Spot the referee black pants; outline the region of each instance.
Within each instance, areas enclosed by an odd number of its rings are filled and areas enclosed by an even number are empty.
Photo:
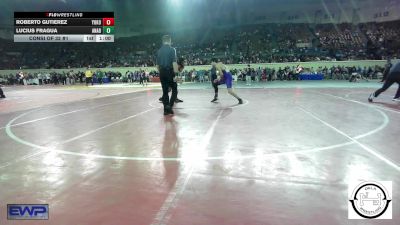
[[[397,83],[399,86],[396,94],[394,98],[400,98],[400,72],[394,72],[396,73],[388,74],[388,75],[386,80],[381,88],[376,91],[375,90],[374,96],[377,97],[383,92],[386,91],[389,87],[395,83]]]
[[[177,97],[178,92],[177,89],[177,84],[178,83],[174,82],[174,74],[173,69],[160,69],[160,79],[163,92],[162,100],[164,107],[164,108],[169,105],[170,107],[174,107],[173,106]],[[170,99],[168,94],[169,90],[170,87],[172,91],[172,94]]]

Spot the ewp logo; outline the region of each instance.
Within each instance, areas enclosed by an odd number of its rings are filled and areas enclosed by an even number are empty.
[[[49,209],[48,204],[8,204],[7,207],[7,219],[10,220],[48,220],[49,218]]]

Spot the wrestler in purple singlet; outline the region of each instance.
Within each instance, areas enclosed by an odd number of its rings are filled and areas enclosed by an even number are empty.
[[[223,78],[218,82],[219,86],[221,84],[226,84],[227,89],[228,88],[232,88],[233,78],[232,79],[232,74],[228,71],[222,70],[223,74]]]

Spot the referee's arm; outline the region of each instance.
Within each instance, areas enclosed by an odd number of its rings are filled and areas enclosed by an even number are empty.
[[[159,58],[159,49],[156,53],[155,59],[156,63],[155,61],[156,67],[158,72],[160,73]]]
[[[179,73],[177,61],[176,49],[173,49],[173,53],[172,51],[173,57],[172,55],[173,59],[173,69],[175,74],[178,73]]]

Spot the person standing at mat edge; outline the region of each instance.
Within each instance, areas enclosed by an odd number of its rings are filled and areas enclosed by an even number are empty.
[[[373,102],[373,99],[378,97],[382,92],[386,91],[389,87],[395,83],[397,83],[399,86],[396,94],[393,99],[393,101],[395,101],[400,102],[400,60],[399,60],[392,66],[388,74],[382,87],[371,94],[368,99],[370,101],[368,102]]]
[[[177,84],[174,80],[175,75],[179,72],[178,69],[176,50],[171,46],[172,42],[170,35],[164,35],[162,38],[162,47],[158,50],[157,55],[157,68],[159,72],[162,89],[163,93],[162,100],[164,107],[164,115],[174,114],[172,108],[177,97],[178,92],[177,89]],[[172,92],[171,98],[169,98],[168,91],[169,88],[171,88]]]
[[[90,67],[89,65],[86,71],[85,70],[86,85],[87,87],[90,82],[93,86],[93,80],[92,76],[93,78],[93,73],[90,69]]]

